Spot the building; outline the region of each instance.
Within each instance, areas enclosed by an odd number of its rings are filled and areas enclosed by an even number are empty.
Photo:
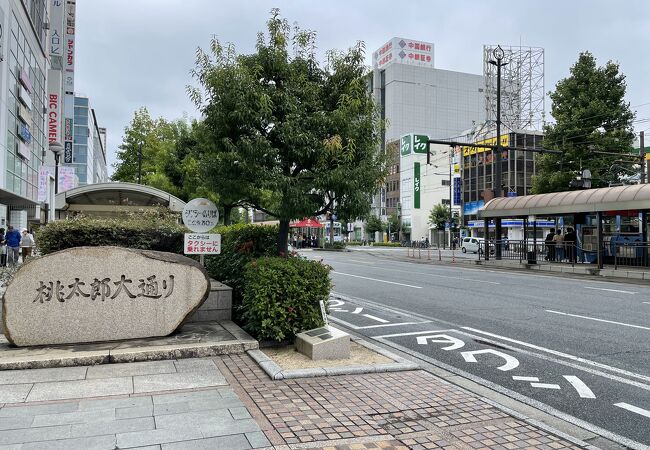
[[[456,137],[475,124],[485,122],[484,76],[435,68],[434,63],[434,44],[402,38],[393,38],[373,54],[373,67],[370,84],[374,98],[381,107],[381,117],[388,123],[382,141],[383,148],[387,151],[391,170],[387,181],[373,201],[373,213],[384,218],[392,214],[400,213],[404,227],[410,227],[409,218],[413,213],[411,204],[402,202],[403,184],[413,171],[414,158],[401,158],[397,151],[399,138],[407,134],[425,135],[432,139],[447,139]],[[426,204],[420,208],[430,210],[433,205]],[[435,170],[446,171],[443,166]],[[447,161],[446,170],[450,167]]]
[[[106,130],[98,126],[95,110],[91,108],[88,97],[76,95],[74,99],[74,120],[73,149],[72,154],[65,153],[62,163],[64,167],[74,168],[74,173],[79,186],[94,183],[102,183],[108,181],[106,162],[105,138]],[[76,186],[60,185],[60,191],[70,189]]]
[[[494,197],[493,188],[493,181],[495,173],[495,151],[487,148],[463,147],[461,168],[463,184],[463,219],[466,226],[470,229],[472,236],[482,236],[483,230],[483,221],[478,220],[477,212],[488,201]],[[520,150],[502,150],[502,187],[503,195],[507,197],[516,197],[529,195],[532,187],[532,178],[535,173],[535,152]],[[504,133],[501,138],[501,145],[520,148],[541,148],[541,143],[543,136],[541,132],[527,131]],[[496,137],[476,141],[477,144],[496,145]],[[504,232],[512,238],[508,224],[504,224]],[[519,223],[511,223],[512,228],[519,229],[523,226]]]
[[[10,224],[17,228],[28,227],[31,222],[41,222],[41,211],[38,199],[39,189],[39,170],[42,165],[48,149],[46,135],[47,87],[46,82],[49,65],[48,56],[47,30],[48,2],[44,0],[33,0],[29,2],[18,0],[5,0],[0,3],[0,113],[0,228]]]

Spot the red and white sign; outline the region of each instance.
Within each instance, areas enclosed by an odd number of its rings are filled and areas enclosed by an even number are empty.
[[[73,94],[74,90],[74,74],[75,52],[75,26],[76,2],[73,0],[66,0],[65,17],[64,16],[65,28],[65,33],[63,55],[65,72],[64,85],[64,92]]]
[[[396,37],[397,38],[393,38],[379,49],[373,53],[373,66],[376,68],[383,68],[392,63],[397,63],[434,68],[434,45],[431,43]]]
[[[50,69],[48,73],[47,116],[46,122],[47,126],[47,134],[49,142],[61,142],[61,121],[62,115],[61,106],[61,79],[62,81],[61,71]]]
[[[184,254],[214,255],[221,254],[221,234],[190,233],[185,233],[184,238]]]

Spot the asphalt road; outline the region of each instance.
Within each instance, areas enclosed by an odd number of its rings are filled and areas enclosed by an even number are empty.
[[[478,382],[631,447],[650,446],[650,285],[612,282],[469,267],[465,264],[451,265],[418,264],[394,259],[406,252],[403,248],[383,251],[339,253],[329,252],[305,252],[306,257],[321,259],[332,266],[335,298],[330,307],[333,320],[366,336]]]

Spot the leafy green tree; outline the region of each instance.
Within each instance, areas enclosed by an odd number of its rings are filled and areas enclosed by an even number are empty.
[[[316,216],[332,211],[341,217],[360,217],[368,213],[372,196],[384,176],[384,158],[378,144],[381,124],[377,108],[367,90],[364,44],[360,43],[346,52],[330,51],[325,66],[316,59],[316,33],[294,27],[293,33],[286,19],[281,18],[278,10],[274,9],[268,22],[268,35],[258,34],[256,52],[248,55],[237,55],[232,45],[223,45],[216,39],[212,40],[209,53],[199,49],[193,74],[200,87],[188,87],[188,92],[205,117],[204,124],[209,131],[210,145],[202,160],[202,176],[208,188],[236,204],[251,206],[279,219],[278,253],[286,253],[290,220]]]
[[[383,232],[386,230],[387,224],[378,217],[373,215],[369,215],[366,222],[365,230],[367,234],[373,235],[377,232]]]
[[[430,212],[428,222],[431,226],[435,224],[437,229],[445,230],[445,222],[449,221],[449,206],[441,204],[436,204]]]
[[[389,230],[390,228],[391,233],[399,233],[401,225],[399,217],[397,214],[393,214],[388,217]]]
[[[623,172],[632,170],[633,162],[629,157],[620,163],[621,156],[611,156],[594,153],[596,151],[625,155],[629,155],[634,136],[632,124],[635,116],[625,98],[626,87],[625,76],[620,72],[618,64],[610,61],[604,66],[598,67],[594,56],[588,52],[580,53],[578,60],[570,69],[570,76],[557,82],[555,91],[550,93],[552,104],[551,113],[556,122],[545,127],[544,147],[562,150],[562,155],[546,154],[538,156],[536,169],[537,174],[533,179],[533,193],[542,193],[568,190],[570,182],[584,169],[590,169],[593,178],[592,187],[602,187],[618,181],[621,170],[610,170],[614,164],[623,167]]]

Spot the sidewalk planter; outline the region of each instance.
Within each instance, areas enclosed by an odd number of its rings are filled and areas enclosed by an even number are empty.
[[[319,301],[327,301],[331,286],[329,275],[330,267],[319,262],[295,258],[269,257],[253,261],[247,265],[244,273],[242,313],[242,322],[245,329],[259,340],[271,340],[280,341],[294,338],[298,332],[324,326]]]

